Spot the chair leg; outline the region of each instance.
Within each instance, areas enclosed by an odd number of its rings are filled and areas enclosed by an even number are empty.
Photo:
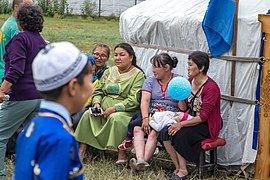
[[[217,148],[213,148],[215,149],[211,149],[210,152],[210,164],[214,165],[213,166],[213,169],[212,174],[214,177],[215,178],[216,178],[217,168]]]
[[[214,162],[215,166],[214,174],[214,178],[216,178],[217,173],[218,169],[217,162],[217,148],[215,148],[214,151],[214,160],[215,158]]]
[[[205,163],[205,152],[201,150],[199,160],[199,164],[197,166],[197,171],[198,179],[202,179],[203,175],[203,166]]]

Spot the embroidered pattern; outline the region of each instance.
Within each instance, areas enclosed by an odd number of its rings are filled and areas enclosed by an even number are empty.
[[[78,67],[81,63],[82,59],[82,54],[80,53],[77,58],[75,62],[66,70],[61,74],[57,74],[57,75],[44,80],[34,80],[36,84],[39,84],[37,85],[41,86],[47,85],[54,84],[60,80],[65,79],[68,75],[73,74],[73,71],[78,68]]]
[[[35,123],[33,122],[32,121],[28,128],[26,134],[25,132],[25,136],[29,138],[31,135],[34,129]]]
[[[40,169],[38,164],[35,164],[34,169],[33,170],[35,175],[37,176],[41,173],[41,169]]]

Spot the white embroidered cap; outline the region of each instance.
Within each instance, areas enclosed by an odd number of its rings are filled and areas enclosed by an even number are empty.
[[[33,77],[37,90],[42,91],[49,91],[55,89],[64,85],[77,76],[84,68],[88,61],[87,56],[82,53],[79,49],[69,42],[59,42],[53,43],[48,45],[39,52],[35,58],[32,64]]]

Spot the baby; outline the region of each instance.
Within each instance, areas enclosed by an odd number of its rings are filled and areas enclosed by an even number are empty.
[[[187,113],[181,112],[163,111],[159,111],[161,112],[155,112],[150,118],[149,124],[152,128],[158,132],[162,130],[164,127],[169,126],[174,123],[176,123],[182,121],[188,120],[194,117],[192,116],[191,116]]]
[[[163,106],[157,106],[154,110],[150,115],[150,119],[149,124],[152,128],[158,132],[163,128],[166,126],[169,126],[174,123],[191,119],[193,117],[188,114],[189,113],[178,112],[166,111],[165,107]],[[140,111],[133,116],[128,126],[128,131],[125,139],[124,140],[118,147],[119,150],[129,150],[132,146],[133,130],[135,126],[141,126],[142,122],[142,117]]]

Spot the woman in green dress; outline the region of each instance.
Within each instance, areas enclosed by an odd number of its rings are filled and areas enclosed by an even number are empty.
[[[104,112],[100,114],[91,114],[89,110],[84,113],[80,121],[76,130],[75,135],[80,144],[80,155],[82,159],[86,151],[87,145],[89,145],[98,149],[103,150],[110,148],[117,149],[118,146],[124,138],[127,132],[127,126],[134,112],[138,111],[141,97],[141,88],[144,82],[145,78],[143,71],[136,65],[136,57],[133,49],[128,43],[119,43],[114,49],[114,58],[115,66],[111,67],[105,71],[100,81],[93,94],[93,107],[97,108],[101,107]]]

